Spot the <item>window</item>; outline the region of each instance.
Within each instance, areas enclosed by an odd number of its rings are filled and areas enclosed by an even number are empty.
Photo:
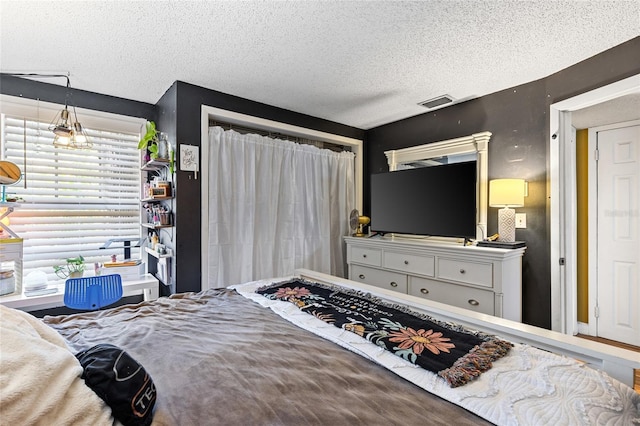
[[[65,264],[65,258],[84,256],[88,272],[92,274],[94,262],[105,262],[113,253],[122,258],[122,243],[116,244],[109,250],[100,249],[110,238],[139,238],[141,234],[139,223],[140,213],[139,191],[140,185],[139,153],[137,146],[140,131],[130,131],[144,122],[129,123],[129,131],[116,130],[119,122],[111,120],[112,127],[109,131],[109,120],[101,120],[101,128],[91,128],[78,110],[78,116],[93,142],[93,148],[86,150],[72,150],[53,147],[53,133],[48,130],[50,121],[26,118],[24,114],[13,114],[3,105],[0,157],[17,164],[23,172],[23,179],[17,184],[6,188],[7,194],[21,198],[18,206],[10,217],[10,226],[24,241],[24,276],[35,270],[46,272],[50,281],[57,279],[52,266]],[[42,111],[34,108],[30,117],[39,117]],[[135,249],[131,255],[135,257],[139,254]]]

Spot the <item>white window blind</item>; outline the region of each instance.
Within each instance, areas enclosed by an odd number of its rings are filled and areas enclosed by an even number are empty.
[[[122,259],[122,243],[114,244],[116,248],[105,250],[99,248],[108,240],[114,238],[139,238],[141,234],[139,223],[140,213],[139,191],[140,185],[139,150],[137,150],[138,134],[85,128],[93,143],[93,149],[73,150],[53,147],[53,133],[48,130],[49,123],[2,114],[2,158],[17,164],[23,172],[23,180],[16,185],[7,187],[7,194],[20,197],[19,206],[10,217],[10,226],[24,241],[24,276],[35,269],[47,273],[50,280],[58,280],[52,266],[65,264],[65,259],[81,255],[85,258],[88,274],[93,274],[93,262],[105,262],[113,253]],[[134,249],[131,257],[137,257],[138,251]]]

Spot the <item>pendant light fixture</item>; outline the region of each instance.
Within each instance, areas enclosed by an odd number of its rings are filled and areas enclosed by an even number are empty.
[[[53,145],[56,147],[72,149],[88,149],[92,148],[93,144],[77,117],[75,105],[69,102],[71,95],[69,74],[49,74],[27,73],[11,73],[6,75],[21,77],[34,78],[66,78],[66,88],[64,108],[55,116],[48,129],[54,133],[54,138]]]
[[[87,135],[86,132],[78,120],[74,104],[72,106],[73,116],[71,116],[68,108],[70,93],[70,81],[68,76],[65,76],[67,80],[67,91],[65,97],[65,106],[56,116],[48,128],[55,134],[53,144],[56,147],[72,149],[87,149],[92,148],[93,144]]]

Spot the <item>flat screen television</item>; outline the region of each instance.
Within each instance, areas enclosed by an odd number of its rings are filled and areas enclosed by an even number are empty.
[[[477,181],[476,161],[471,161],[375,174],[371,175],[371,231],[383,233],[411,234],[429,236],[460,237],[476,238],[476,216]]]

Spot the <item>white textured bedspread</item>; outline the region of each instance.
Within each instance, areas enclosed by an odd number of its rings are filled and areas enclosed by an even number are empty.
[[[244,296],[272,310],[288,321],[374,361],[429,392],[458,405],[498,425],[627,425],[640,424],[640,395],[626,385],[603,373],[587,367],[572,359],[543,351],[533,347],[517,344],[506,357],[494,362],[493,367],[473,382],[457,388],[450,388],[442,378],[411,363],[379,347],[354,333],[340,329],[300,310],[291,303],[268,299],[254,292],[258,288],[281,280],[270,279],[230,287]]]

